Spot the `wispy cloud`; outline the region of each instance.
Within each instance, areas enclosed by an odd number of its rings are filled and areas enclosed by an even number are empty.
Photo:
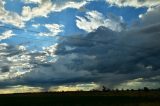
[[[64,29],[63,31],[64,25],[54,24],[47,24],[43,25],[40,26],[43,26],[49,30],[49,32],[41,32],[37,35],[42,36],[55,36],[64,31]]]
[[[89,11],[91,12],[87,12],[85,16],[86,17],[75,16],[77,17],[76,24],[78,28],[84,30],[88,32],[94,31],[96,29],[101,26],[104,26],[112,30],[116,31],[120,31],[124,28],[122,26],[123,22],[123,18],[121,17],[120,17],[113,15],[108,15],[108,17],[103,16],[103,14],[97,11]]]

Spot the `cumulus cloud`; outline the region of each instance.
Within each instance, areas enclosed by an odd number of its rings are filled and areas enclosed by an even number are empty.
[[[116,5],[122,7],[130,6],[133,7],[139,8],[140,7],[153,7],[159,5],[160,5],[160,1],[158,0],[106,0],[106,2],[112,5]]]
[[[0,41],[6,39],[7,39],[15,35],[16,34],[13,34],[12,30],[8,30],[8,31],[2,33],[2,35],[0,37]]]
[[[87,12],[85,17],[75,16],[77,17],[76,24],[78,28],[84,30],[88,32],[94,31],[96,29],[101,26],[104,26],[112,30],[116,31],[120,31],[124,28],[122,26],[123,22],[123,18],[122,17],[118,17],[112,14],[108,15],[107,19],[104,15],[103,17],[103,14],[97,11],[89,11],[91,12]]]

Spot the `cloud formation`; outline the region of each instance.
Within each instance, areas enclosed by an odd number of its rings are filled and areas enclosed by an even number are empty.
[[[120,31],[124,28],[122,26],[123,22],[123,18],[121,17],[116,16],[112,14],[108,15],[108,17],[103,16],[103,14],[97,11],[90,11],[86,13],[85,17],[75,16],[77,17],[76,24],[78,28],[86,31],[87,32],[91,32],[97,29],[98,27],[103,26],[104,26],[112,30],[116,31]]]
[[[0,46],[0,64],[1,62],[0,67],[1,67],[0,70],[0,81],[2,81],[8,79],[16,78],[16,77],[26,73],[27,72],[31,71],[32,67],[32,65],[28,63],[31,59],[31,58],[27,53],[24,48],[24,46],[22,50],[22,46],[16,46],[18,47],[11,46],[5,43],[1,43]]]
[[[27,90],[25,91],[34,90],[37,88],[38,91],[55,90],[65,90],[72,89],[70,90],[85,89],[90,89],[98,87],[100,85],[105,85],[111,88],[137,88],[146,86],[156,88],[160,87],[159,85],[160,79],[160,68],[159,63],[160,53],[159,43],[160,37],[160,20],[159,22],[160,17],[159,12],[160,8],[157,6],[151,8],[144,14],[140,15],[140,25],[131,27],[125,29],[125,25],[122,17],[118,17],[112,14],[105,16],[101,13],[97,11],[90,11],[86,12],[85,16],[77,16],[76,23],[77,27],[89,33],[85,34],[63,37],[65,38],[60,37],[58,38],[59,42],[52,42],[48,45],[43,47],[41,45],[40,49],[32,50],[28,49],[27,46],[21,45],[16,46],[5,43],[0,42],[0,88],[4,90],[6,88],[6,92],[12,89],[14,93],[16,89],[20,91],[22,86]],[[47,9],[55,5],[55,11],[63,10],[65,8],[72,8],[71,5],[74,1],[64,2],[57,4],[49,4],[48,5],[49,1],[37,0],[26,0],[25,3],[35,3],[39,5],[33,8],[27,7],[23,11],[24,20],[29,20],[35,17],[43,16],[47,17],[49,13]],[[43,26],[51,32],[47,33],[43,33],[43,36],[56,35],[63,31],[63,25],[54,24],[54,23],[52,24],[44,24]],[[40,6],[45,4],[46,6],[44,10],[47,14],[33,14]],[[1,39],[5,39],[9,38],[13,36],[12,31],[7,31],[2,34]],[[38,29],[43,24],[32,24]],[[76,9],[81,8],[76,5],[72,5]],[[31,12],[31,16],[28,16],[29,12]],[[61,7],[66,3],[67,6]],[[83,1],[81,2],[75,2],[78,3],[87,2]],[[2,7],[5,6],[1,2]],[[61,5],[57,7],[56,5]]]
[[[55,12],[60,12],[68,8],[79,9],[88,3],[89,0],[85,0],[80,2],[72,1],[68,0],[70,1],[57,2],[53,2],[50,0],[29,0],[21,1],[27,4],[30,3],[34,3],[35,5],[35,3],[39,6],[34,7],[26,6],[26,5],[22,7],[22,11],[21,14],[15,13],[17,12],[12,12],[5,9],[5,6],[6,2],[2,0],[0,0],[0,21],[4,23],[10,24],[15,26],[21,28],[25,27],[26,22],[27,22],[34,18],[39,17],[47,17],[50,13]]]

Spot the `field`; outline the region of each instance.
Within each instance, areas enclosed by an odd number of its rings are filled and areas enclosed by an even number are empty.
[[[0,106],[160,106],[160,91],[119,91],[101,92],[96,91],[92,92],[65,92],[41,93],[36,93],[16,94],[10,94],[0,95]]]

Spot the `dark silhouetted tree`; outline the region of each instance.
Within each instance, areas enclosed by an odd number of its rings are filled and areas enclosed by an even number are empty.
[[[104,86],[102,86],[102,91],[105,92],[106,91],[106,87]]]
[[[149,88],[148,87],[144,87],[144,91],[149,91]]]

